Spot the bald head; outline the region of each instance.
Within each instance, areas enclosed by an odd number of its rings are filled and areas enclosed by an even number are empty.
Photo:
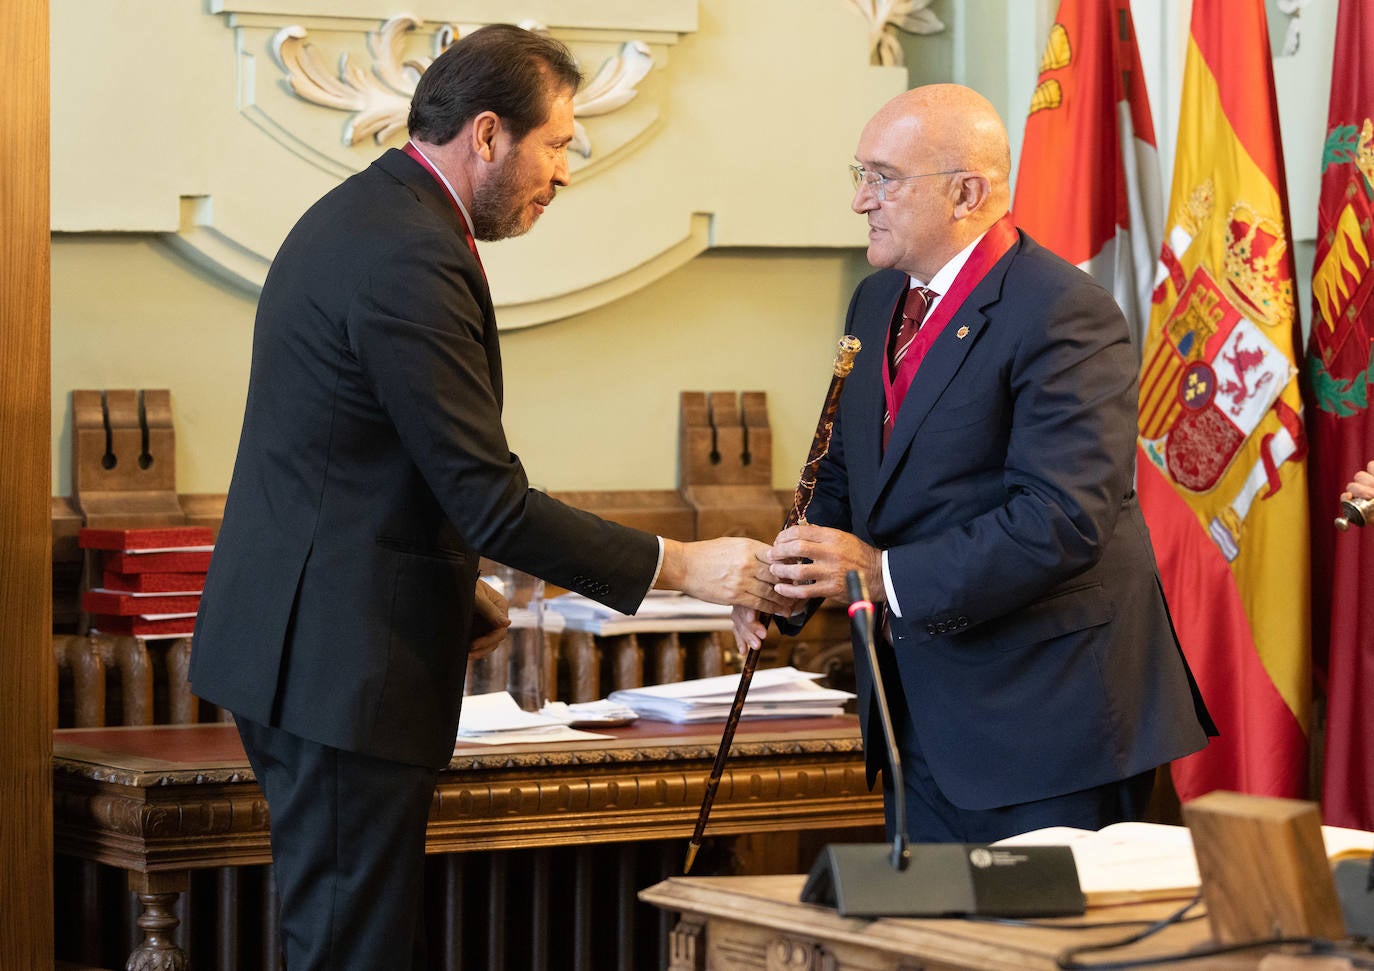
[[[980,173],[996,188],[1007,189],[1010,166],[1010,154],[1007,133],[995,109],[987,99],[977,92],[961,85],[947,83],[917,87],[894,97],[875,116],[869,125],[890,125],[909,134],[909,149],[943,169],[964,169]]]
[[[1010,151],[1005,128],[992,104],[976,91],[958,84],[935,84],[915,88],[893,98],[876,113],[863,130],[856,158],[864,168],[902,182],[885,191],[887,199],[880,201],[874,191],[861,187],[854,199],[854,210],[869,215],[870,229],[869,259],[877,266],[893,266],[927,282],[934,272],[1004,215],[1010,207]]]

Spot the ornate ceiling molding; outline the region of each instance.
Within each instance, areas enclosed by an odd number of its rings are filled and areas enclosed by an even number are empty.
[[[897,36],[897,30],[919,35],[933,34],[945,30],[943,22],[928,8],[933,0],[848,0],[849,4],[868,23],[870,64],[901,67],[904,63],[904,54]]]
[[[207,7],[131,0],[82,12],[81,31],[54,26],[53,231],[158,233],[191,262],[250,295],[259,291],[275,252],[303,210],[339,182],[370,165],[382,149],[403,145],[410,96],[423,72],[448,45],[480,24],[508,19],[548,32],[570,47],[589,77],[575,101],[577,139],[570,157],[571,183],[529,235],[484,246],[483,256],[502,328],[530,326],[590,310],[650,284],[710,247],[826,247],[863,245],[863,226],[851,213],[845,169],[861,119],[907,85],[904,69],[868,66],[854,56],[869,43],[863,23],[843,4],[819,4],[798,18],[790,0],[654,0],[418,0],[401,14],[386,0],[208,0]],[[872,11],[914,26],[923,19],[900,5],[883,4]],[[173,82],[161,66],[168,48],[186,65]],[[783,44],[788,58],[759,57],[769,44]],[[90,165],[91,145],[101,145],[100,165]]]
[[[432,56],[406,58],[406,36],[424,24],[409,14],[389,18],[378,30],[367,33],[367,44],[372,62],[370,70],[359,67],[346,50],[338,55],[338,71],[331,75],[308,36],[307,28],[295,23],[275,32],[270,43],[271,54],[296,96],[315,105],[352,113],[342,127],[343,144],[353,147],[369,138],[381,146],[405,130],[411,99],[418,82],[435,57],[477,26],[443,23],[432,34]],[[592,156],[591,140],[581,119],[608,114],[621,108],[636,96],[636,88],[653,67],[653,55],[647,43],[637,40],[625,41],[614,57],[608,58],[574,98],[575,134],[570,148],[585,158]],[[519,24],[526,29],[546,33],[549,28],[532,20]]]

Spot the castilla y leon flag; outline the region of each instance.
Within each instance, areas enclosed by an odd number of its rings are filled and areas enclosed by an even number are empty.
[[[1173,764],[1174,785],[1184,801],[1218,788],[1283,797],[1305,796],[1310,711],[1309,544],[1304,432],[1297,362],[1299,343],[1285,186],[1264,0],[1194,0],[1185,66],[1172,190],[1141,374],[1137,485],[1181,644],[1220,732],[1203,751]]]
[[[1374,457],[1374,425],[1369,412],[1368,390],[1374,368],[1374,274],[1370,268],[1374,238],[1374,76],[1366,68],[1374,43],[1374,14],[1365,3],[1342,0],[1338,11],[1327,132],[1323,153],[1313,285],[1313,321],[1308,348],[1309,430],[1312,444],[1313,622],[1318,670],[1325,670],[1327,709],[1322,801],[1326,823],[1362,829],[1374,829],[1374,592],[1374,538],[1368,529],[1339,534],[1332,525],[1345,484]]]
[[[1093,275],[1102,285],[1113,292],[1128,321],[1137,351],[1150,315],[1153,266],[1159,250],[1163,210],[1155,136],[1128,0],[1062,0],[1041,61],[1039,78],[1026,123],[1013,207],[1018,225],[1046,247]]]

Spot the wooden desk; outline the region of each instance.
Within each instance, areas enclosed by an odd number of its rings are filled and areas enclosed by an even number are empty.
[[[947,919],[843,918],[833,909],[799,902],[804,875],[775,876],[674,877],[640,892],[640,898],[682,917],[673,933],[672,956],[666,971],[734,971],[741,968],[774,971],[925,971],[1055,971],[1055,956],[1070,946],[1118,940],[1177,909],[1183,902],[1174,901],[1090,909],[1086,916],[1045,921],[1053,927],[1021,927],[978,921]],[[1079,957],[1084,961],[1124,961],[1184,952],[1208,944],[1211,928],[1205,918],[1174,925],[1137,945]],[[1161,966],[1196,971],[1308,969],[1326,971],[1351,965],[1322,963],[1322,959],[1251,952],[1169,963]],[[1139,927],[1073,928],[1075,924],[1140,919]]]
[[[129,967],[149,966],[153,954],[174,955],[171,936],[178,922],[170,911],[193,869],[269,863],[268,813],[234,729],[231,725],[197,725],[58,730],[54,740],[54,843],[56,852],[121,868],[144,906],[138,924],[145,936]],[[611,843],[682,837],[684,853],[719,739],[720,724],[681,726],[643,720],[630,727],[605,730],[613,738],[546,749],[529,745],[460,745],[440,779],[432,802],[427,853]],[[881,794],[867,791],[856,719],[849,717],[741,723],[715,801],[708,836],[870,826],[881,822]]]

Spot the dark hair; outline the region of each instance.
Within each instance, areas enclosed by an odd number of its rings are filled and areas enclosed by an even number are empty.
[[[408,122],[409,134],[432,144],[445,144],[455,137],[471,118],[484,111],[494,111],[517,140],[548,119],[550,92],[565,89],[575,92],[583,77],[568,47],[549,37],[509,24],[492,24],[479,29],[450,45],[421,76],[412,99]]]

